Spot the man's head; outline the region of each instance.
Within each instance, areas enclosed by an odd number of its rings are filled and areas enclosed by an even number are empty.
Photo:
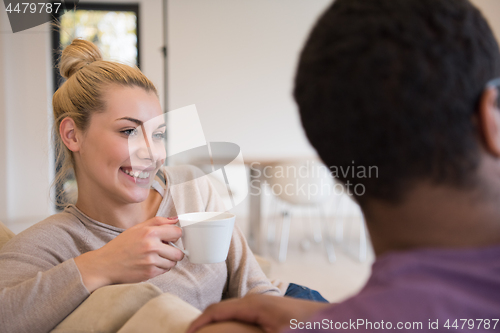
[[[294,95],[299,107],[304,128],[309,139],[326,165],[345,169],[349,166],[378,167],[378,177],[363,178],[363,174],[338,172],[340,181],[365,185],[365,195],[357,198],[359,202],[373,198],[395,202],[403,196],[407,188],[417,181],[425,181],[459,187],[474,186],[480,151],[477,126],[474,118],[480,97],[487,82],[500,75],[500,52],[492,33],[482,14],[466,0],[337,0],[323,15],[314,28],[302,53],[296,78]]]

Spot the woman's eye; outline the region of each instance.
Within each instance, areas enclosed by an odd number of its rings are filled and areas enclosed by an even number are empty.
[[[137,129],[133,128],[135,129],[127,129],[120,132],[124,134],[127,136],[132,136],[137,135]]]
[[[155,132],[157,133],[153,133],[153,139],[159,140],[163,140],[165,137],[165,132]]]

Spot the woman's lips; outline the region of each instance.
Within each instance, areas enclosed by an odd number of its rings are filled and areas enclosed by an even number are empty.
[[[145,179],[150,177],[150,172],[146,170],[140,171],[135,171],[123,168],[121,169],[127,174],[135,178]]]
[[[150,180],[152,173],[153,169],[148,169],[141,171],[133,171],[132,168],[127,168],[123,167],[119,169],[128,179],[139,185],[148,184]]]

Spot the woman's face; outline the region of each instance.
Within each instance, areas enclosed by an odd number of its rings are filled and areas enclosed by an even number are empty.
[[[82,135],[82,142],[79,153],[76,159],[78,184],[81,189],[78,195],[95,195],[97,190],[100,195],[95,197],[105,196],[122,203],[135,203],[144,201],[148,196],[151,183],[160,166],[164,163],[166,154],[164,145],[165,129],[164,115],[158,100],[155,94],[138,87],[131,87],[111,86],[104,94],[105,108],[104,112],[95,112],[91,117],[88,128]]]

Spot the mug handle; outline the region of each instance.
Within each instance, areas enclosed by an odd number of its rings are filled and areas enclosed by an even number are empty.
[[[168,244],[178,249],[182,252],[187,256],[189,256],[189,252],[186,250],[182,249],[173,243],[174,242],[168,241]]]

